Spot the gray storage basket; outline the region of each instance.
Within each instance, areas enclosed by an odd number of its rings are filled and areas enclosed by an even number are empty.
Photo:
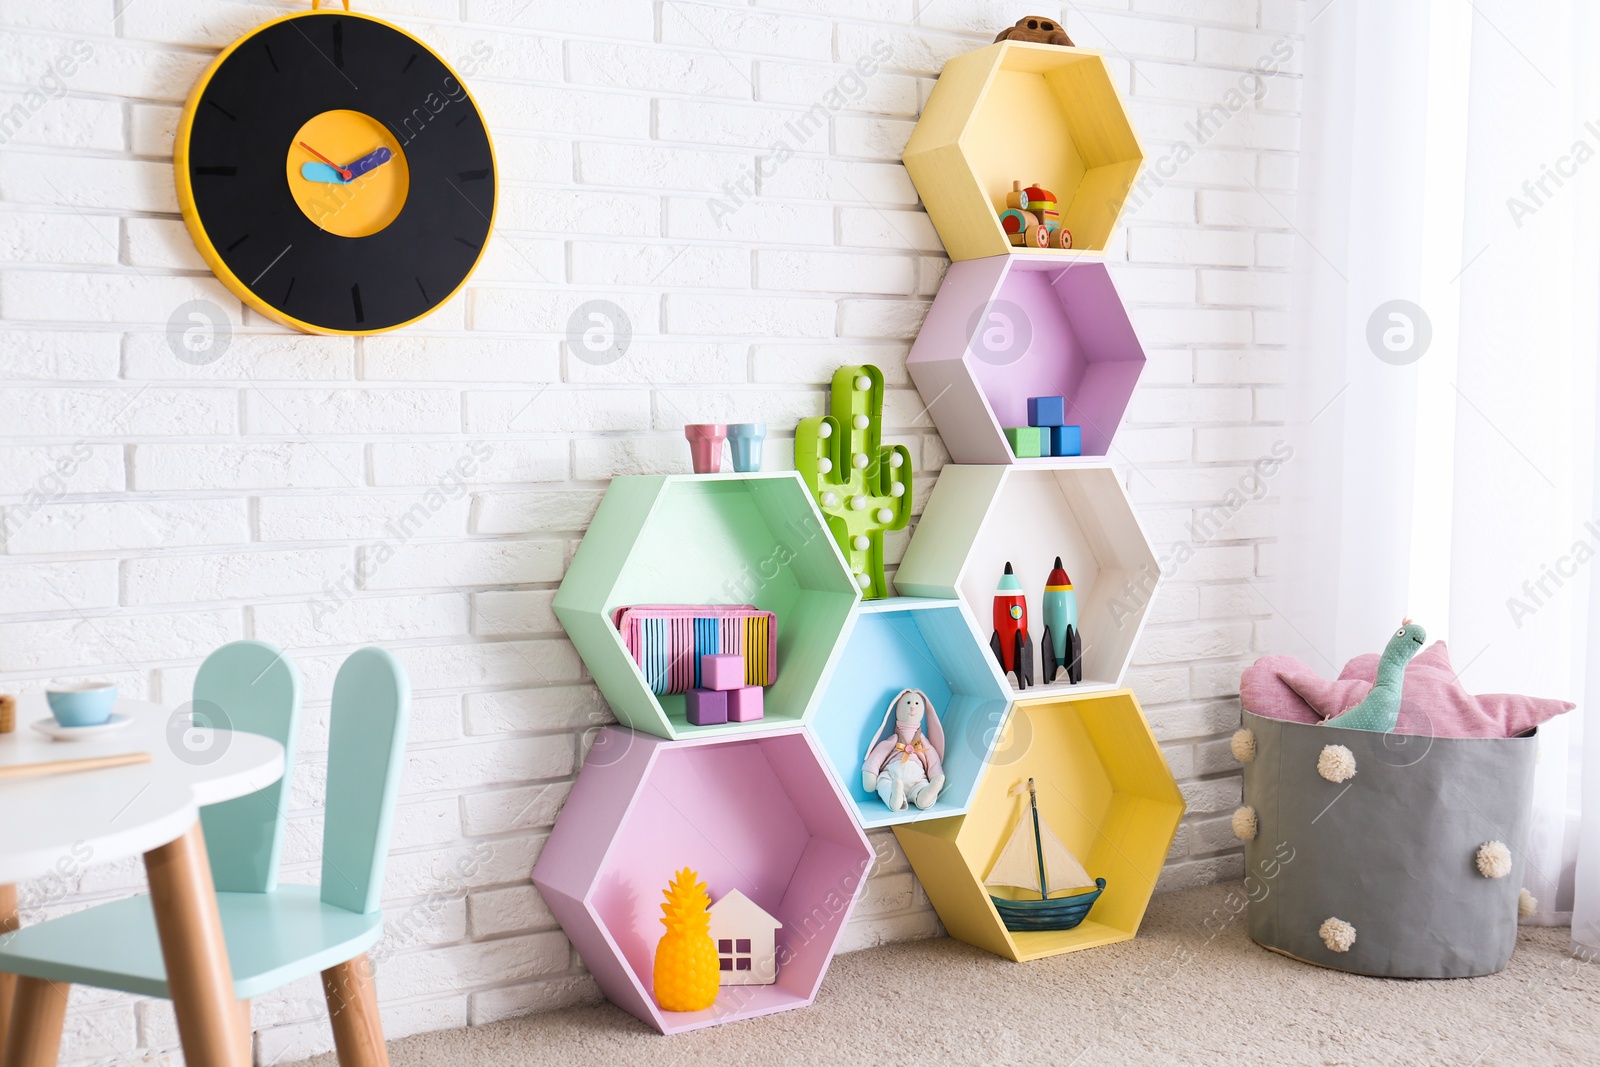
[[[1244,764],[1244,803],[1256,813],[1257,833],[1246,845],[1250,936],[1263,947],[1321,966],[1381,977],[1448,978],[1487,975],[1504,969],[1514,949],[1529,827],[1537,740],[1533,734],[1509,739],[1448,739],[1332,728],[1264,718],[1245,712],[1244,727],[1254,733],[1255,757]],[[1318,759],[1328,745],[1343,745],[1354,757],[1356,774],[1339,784],[1318,773]],[[1478,848],[1495,840],[1509,847],[1513,863],[1509,875],[1492,879],[1478,872]],[[1332,917],[1353,926],[1356,940],[1342,953],[1327,946],[1319,930]]]

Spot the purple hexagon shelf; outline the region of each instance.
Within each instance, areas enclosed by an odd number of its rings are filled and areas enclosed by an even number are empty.
[[[808,1005],[813,1000],[861,889],[874,854],[807,731],[792,728],[748,738],[711,738],[671,741],[610,725],[599,733],[531,877],[608,999],[666,1035]],[[686,866],[699,873],[715,902],[736,888],[783,924],[776,937],[777,984],[724,987],[711,1008],[691,1013],[665,1012],[651,993],[655,946],[664,930],[660,923],[662,892],[675,871]]]
[[[1014,458],[1003,429],[1027,425],[1027,398],[1059,395],[1067,397],[1067,423],[1081,425],[1083,456],[1105,456],[1147,360],[1104,262],[1012,254],[952,263],[909,356],[908,369],[954,461],[968,465],[1040,461]]]

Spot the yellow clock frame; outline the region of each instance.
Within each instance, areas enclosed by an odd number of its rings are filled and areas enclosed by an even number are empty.
[[[456,296],[482,262],[498,211],[499,194],[498,178],[483,241],[471,266],[445,296],[431,302],[427,309],[409,319],[370,329],[337,329],[301,320],[260,296],[227,263],[208,231],[196,200],[191,153],[196,116],[214,77],[242,47],[277,25],[320,15],[363,20],[396,31],[438,62],[459,85],[471,110],[482,120],[483,114],[467,85],[447,60],[426,44],[393,23],[351,10],[349,0],[343,0],[343,11],[321,11],[321,0],[313,0],[311,10],[293,13],[265,22],[231,43],[210,64],[192,88],[180,118],[175,141],[174,162],[177,195],[187,230],[209,268],[243,303],[273,321],[311,334],[355,336],[373,335],[405,327],[426,318]],[[487,140],[491,171],[498,176],[498,163],[486,119],[482,121],[482,132]]]

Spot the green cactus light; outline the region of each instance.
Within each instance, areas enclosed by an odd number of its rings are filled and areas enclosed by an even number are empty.
[[[805,419],[797,425],[795,447],[796,467],[816,498],[831,531],[840,546],[865,599],[881,599],[890,595],[884,574],[883,533],[906,528],[912,509],[912,468],[909,451],[903,446],[882,446],[883,377],[877,366],[862,365],[842,367],[833,375],[830,415]]]

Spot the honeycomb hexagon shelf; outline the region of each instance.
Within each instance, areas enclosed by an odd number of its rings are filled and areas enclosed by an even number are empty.
[[[995,589],[1006,563],[1011,562],[1035,613],[1055,556],[1060,556],[1075,587],[1082,638],[1083,671],[1080,684],[1052,683],[1013,691],[1013,695],[1034,695],[1061,690],[1079,693],[1120,687],[1160,576],[1158,561],[1112,468],[1108,464],[1060,461],[1050,465],[949,465],[942,470],[894,580],[900,592],[921,597],[959,597],[978,621],[987,645]],[[1043,682],[1038,654],[1044,624],[1036,614],[1029,622],[1035,646],[1035,679]]]
[[[1130,939],[1137,933],[1186,805],[1132,692],[1121,690],[1083,695],[1057,695],[1016,701],[967,815],[895,826],[895,833],[951,937],[1020,962]],[[1093,876],[1106,879],[1106,889],[1082,924],[1071,930],[1013,932],[1005,928],[983,882],[1020,818],[1027,818],[1027,795],[1012,796],[1012,788],[1034,777],[1041,816]]]
[[[973,619],[958,599],[895,598],[862,602],[811,726],[841,787],[863,828],[876,828],[909,821],[947,817],[965,811],[998,735],[1009,703],[1008,685],[975,633]],[[936,804],[925,810],[891,811],[876,793],[862,789],[861,766],[894,697],[904,688],[923,689],[940,719],[946,737],[943,767],[947,781]]]
[[[631,476],[613,479],[553,601],[556,613],[620,723],[667,738],[755,732],[802,723],[814,705],[860,593],[810,494],[794,472],[720,475]],[[652,604],[745,604],[776,613],[778,634],[777,676],[764,696],[764,720],[699,727],[687,723],[683,695],[654,695],[611,619],[616,608]]]
[[[1015,459],[1003,430],[1028,425],[1027,399],[1032,396],[1061,395],[1068,400],[1066,423],[1081,426],[1083,456],[1106,456],[1147,359],[1104,263],[1015,255],[952,263],[909,356],[908,369],[948,450],[956,463],[1049,463],[1049,459]]]
[[[947,61],[902,158],[950,258],[957,261],[1006,254],[1014,251],[997,218],[1014,180],[1042,185],[1057,195],[1063,225],[1073,233],[1073,250],[1032,250],[1027,254],[1064,258],[1105,250],[1143,160],[1143,152],[1103,58],[1092,51],[1008,40]]]
[[[608,725],[597,736],[561,814],[533,870],[532,879],[608,999],[664,1033],[674,1033],[808,1005],[814,998],[871,866],[873,852],[806,730],[792,728],[744,738],[701,738],[674,742]],[[715,902],[735,888],[783,924],[777,935],[778,977],[774,985],[724,986],[713,1006],[700,1012],[664,1012],[652,994],[654,953],[661,934],[661,893],[676,870],[686,866],[699,873]]]

